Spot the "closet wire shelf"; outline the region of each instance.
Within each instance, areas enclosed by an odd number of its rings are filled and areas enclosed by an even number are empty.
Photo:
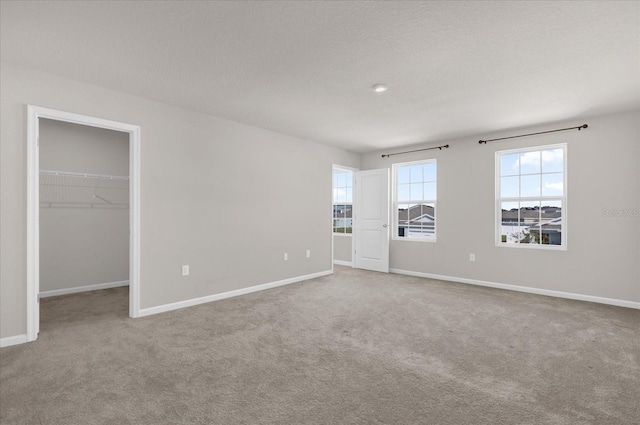
[[[129,176],[120,176],[47,170],[40,170],[40,190],[40,208],[92,208],[115,209],[129,209]]]

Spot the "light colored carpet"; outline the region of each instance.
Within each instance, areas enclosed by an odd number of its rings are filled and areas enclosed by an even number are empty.
[[[640,413],[640,311],[404,276],[383,274],[337,267],[335,275],[173,312],[135,320],[127,317],[127,287],[42,299],[41,334],[36,342],[0,350],[0,423],[5,424],[380,424],[638,424]]]

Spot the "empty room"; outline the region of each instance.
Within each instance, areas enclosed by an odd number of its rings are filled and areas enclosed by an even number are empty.
[[[0,0],[0,424],[218,424],[633,425],[640,419],[640,1],[16,1]]]

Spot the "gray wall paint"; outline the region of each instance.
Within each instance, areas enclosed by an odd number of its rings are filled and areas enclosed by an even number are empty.
[[[46,119],[40,119],[40,135],[39,153],[40,169],[44,169],[122,176],[129,176],[129,137],[128,133]]]
[[[609,116],[583,118],[526,129],[446,141],[452,147],[441,151],[428,151],[382,159],[379,152],[363,155],[361,165],[362,170],[389,167],[392,163],[432,158],[438,159],[438,239],[436,243],[406,241],[390,241],[390,268],[448,276],[640,302],[639,237],[640,217],[604,217],[603,210],[639,210],[640,116],[638,110]],[[494,163],[495,151],[559,143],[568,143],[568,251],[556,251],[496,247],[494,241]],[[478,145],[478,140],[579,125],[585,122],[589,124],[588,130],[563,132]],[[469,253],[476,253],[477,262],[469,262]]]
[[[52,208],[43,208],[40,215],[40,292],[99,284],[129,280],[129,209],[100,209],[76,208],[72,209]]]
[[[46,291],[129,280],[129,209],[84,208],[79,205],[74,207],[59,208],[40,207],[40,291]],[[126,133],[51,120],[41,119],[40,124],[40,169],[122,176],[129,176],[129,135]]]
[[[334,260],[349,262],[353,261],[352,260],[352,240],[353,240],[351,236],[347,236],[333,235],[334,245]]]
[[[26,329],[26,105],[30,104],[139,125],[141,131],[141,309],[324,271],[331,269],[331,222],[327,216],[331,202],[332,163],[359,168],[359,155],[292,137],[116,92],[2,62],[0,71],[1,143],[0,226],[1,233],[0,286],[0,338],[24,334]],[[181,264],[191,265],[191,276],[181,277]],[[289,261],[283,262],[283,252],[289,252]],[[306,249],[312,250],[311,258],[305,258]]]

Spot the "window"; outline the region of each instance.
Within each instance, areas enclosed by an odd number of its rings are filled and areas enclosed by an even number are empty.
[[[566,144],[520,150],[501,151],[496,153],[496,245],[501,246],[521,246],[566,249]]]
[[[352,231],[353,191],[353,171],[334,167],[333,172],[333,234],[351,235]]]
[[[436,159],[424,161],[394,164],[393,168],[394,184],[394,200],[393,204],[394,214],[394,223],[393,238],[401,240],[421,240],[436,241],[436,210],[437,188],[437,168]]]

